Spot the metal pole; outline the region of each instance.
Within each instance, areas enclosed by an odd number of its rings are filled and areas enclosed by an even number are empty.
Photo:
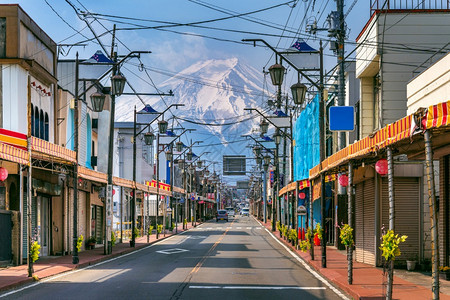
[[[309,217],[309,221],[310,225],[309,226],[311,233],[310,241],[311,246],[310,250],[311,260],[314,260],[314,251],[313,234],[312,234],[314,226],[313,217],[313,203],[314,199],[313,192],[313,185],[311,180],[310,184],[309,193],[310,198],[309,205],[309,213],[310,211]]]
[[[156,152],[157,156],[156,158],[157,162],[156,169],[156,178],[157,192],[156,207],[156,211],[155,222],[157,233],[157,240],[159,237],[158,228],[158,224],[159,206],[160,195],[159,188],[159,145],[159,138],[160,136],[158,131],[157,136],[157,148]]]
[[[27,96],[27,111],[28,127],[27,146],[29,166],[28,165],[27,184],[27,201],[26,205],[27,237],[27,259],[28,277],[32,277],[34,272],[30,252],[32,240],[31,232],[32,228],[31,223],[32,184],[32,153],[31,149],[33,132],[31,130],[31,122],[34,122],[31,117],[31,83],[30,76],[28,73]]]
[[[107,200],[105,204],[105,221],[104,254],[110,254],[112,251],[112,247],[110,239],[111,223],[112,202],[113,176],[113,162],[114,140],[114,129],[115,107],[115,97],[114,92],[111,95],[111,104],[109,136],[108,157],[108,165],[107,172],[108,176],[107,187]],[[112,76],[116,75],[117,67],[116,63],[117,61],[117,53],[114,52],[112,56],[113,62]],[[132,207],[132,215],[134,218],[134,207]]]
[[[345,106],[345,62],[344,57],[345,53],[344,51],[345,35],[346,35],[345,30],[344,9],[344,0],[337,0],[337,9],[339,16],[339,30],[337,36],[337,41],[338,47],[337,52],[337,56],[339,68],[338,76],[339,80],[338,102],[338,106]],[[345,148],[346,144],[346,132],[338,132],[339,150]]]
[[[136,120],[136,106],[134,106],[134,110],[133,135],[133,164],[132,168],[133,174],[132,173],[133,182],[135,183],[136,181],[136,159],[137,153]],[[130,247],[135,247],[135,233],[134,235],[135,229],[135,213],[136,193],[135,184],[133,186],[132,193],[133,193],[131,202],[132,214],[132,231],[131,236]],[[149,237],[147,232],[147,242],[149,241]]]
[[[73,201],[73,238],[72,261],[73,264],[78,264],[79,260],[77,246],[78,233],[77,222],[78,212],[77,214],[78,190],[78,154],[78,120],[79,116],[78,111],[78,93],[79,65],[78,52],[76,53],[75,70],[75,86],[74,109],[74,136],[73,134],[74,142],[74,150],[76,154],[76,161],[73,167],[73,188],[74,192]]]
[[[323,52],[322,41],[320,41],[320,72],[319,107],[319,120],[320,142],[320,161],[323,162],[326,156],[325,149],[325,101],[323,93],[323,82],[324,78],[323,73]],[[325,216],[326,212],[325,207],[326,198],[325,191],[326,193],[325,184],[325,178],[324,173],[320,173],[321,189],[321,196],[320,200],[321,206],[321,223],[323,232],[322,233],[321,249],[322,251],[322,267],[326,269],[326,251],[327,235],[325,221]]]
[[[392,149],[389,147],[387,147],[387,151],[388,173],[388,183],[389,205],[389,230],[395,230],[395,223],[394,225],[395,218],[394,195],[394,179],[393,158]],[[392,260],[387,263],[389,263],[388,270],[388,278],[386,296],[387,299],[392,299],[393,286],[394,266],[394,261]]]
[[[263,176],[263,187],[262,185],[263,193],[263,220],[265,224],[267,221],[267,168],[264,167]]]
[[[440,288],[439,283],[439,270],[440,260],[438,248],[439,246],[438,223],[437,216],[438,214],[437,209],[438,209],[436,200],[435,187],[434,169],[433,160],[433,154],[430,133],[428,130],[425,130],[424,135],[425,148],[427,181],[428,189],[428,196],[430,213],[431,231],[431,240],[432,262],[432,299],[439,299],[439,292]]]
[[[348,201],[348,223],[351,229],[352,227],[353,229],[353,201],[352,197],[353,183],[353,165],[351,161],[349,161],[348,164],[348,185],[347,189]],[[353,279],[353,245],[348,245],[347,248],[348,271],[348,283],[352,285]]]

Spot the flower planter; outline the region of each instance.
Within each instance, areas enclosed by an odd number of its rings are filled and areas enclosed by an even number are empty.
[[[440,278],[444,280],[450,281],[450,271],[448,271],[442,272],[441,270],[440,274]]]
[[[417,263],[415,260],[411,261],[407,260],[406,262],[407,266],[407,270],[410,271],[411,271],[415,270],[416,266],[416,262]]]

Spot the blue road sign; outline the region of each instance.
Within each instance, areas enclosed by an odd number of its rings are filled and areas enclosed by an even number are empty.
[[[333,106],[329,108],[329,131],[353,131],[355,128],[355,115],[353,106]]]

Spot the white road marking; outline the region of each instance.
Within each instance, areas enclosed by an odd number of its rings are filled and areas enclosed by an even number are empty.
[[[206,228],[209,230],[210,230],[213,228],[211,227]]]
[[[256,227],[257,230],[261,230],[263,228],[259,227]]]
[[[252,227],[248,227],[245,229],[252,229]]]
[[[178,236],[186,233],[188,231],[184,231],[179,233],[178,235],[174,235],[167,238],[163,240],[159,241],[137,250],[103,261],[93,265],[86,266],[86,267],[63,273],[42,279],[38,282],[28,285],[19,289],[8,292],[0,295],[0,298],[6,297],[28,289],[44,283],[52,281],[68,275],[74,274],[80,272],[84,270],[90,269],[103,264],[111,262],[124,257],[138,253],[142,251],[160,244],[174,238]]]
[[[226,227],[226,229],[232,229],[232,227]]]
[[[232,289],[261,290],[324,290],[327,288],[323,287],[310,287],[290,286],[189,286],[190,289]]]
[[[236,227],[236,229],[242,229],[242,227]]]
[[[283,244],[266,228],[265,227],[266,232],[278,243],[293,257],[304,266],[306,270],[307,270],[315,277],[327,286],[340,297],[343,299],[350,300],[349,298],[332,285],[325,279],[314,270],[301,258],[298,255]],[[257,219],[258,223],[260,222]]]
[[[156,251],[157,253],[166,254],[168,255],[173,254],[185,252],[189,251],[189,250],[177,248],[173,248],[175,249],[168,249],[164,250]]]
[[[220,229],[221,231],[222,227],[216,227],[216,229]]]

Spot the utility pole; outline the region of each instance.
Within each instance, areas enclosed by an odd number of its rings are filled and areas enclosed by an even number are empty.
[[[337,57],[339,68],[338,76],[339,80],[338,101],[338,106],[345,106],[345,65],[344,54],[345,56],[344,46],[346,33],[345,26],[345,19],[343,10],[344,4],[344,0],[336,0],[337,4],[338,21],[339,27],[335,29],[337,29]],[[338,150],[344,149],[346,146],[346,132],[338,132]]]

